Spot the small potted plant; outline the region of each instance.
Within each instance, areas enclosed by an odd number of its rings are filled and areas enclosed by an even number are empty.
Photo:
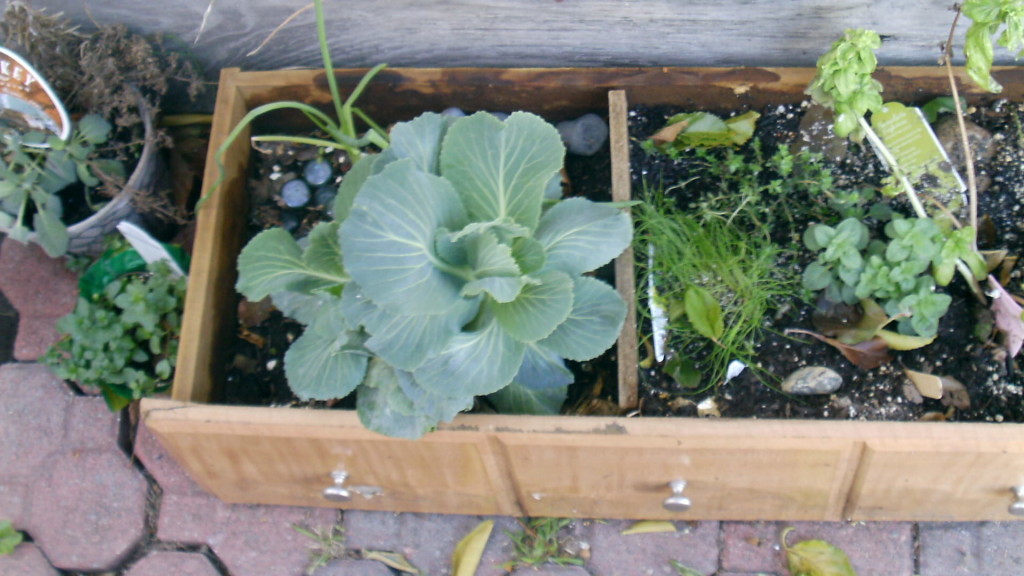
[[[200,87],[191,65],[175,54],[162,50],[158,43],[129,32],[124,26],[105,26],[90,34],[81,33],[58,15],[53,16],[13,1],[4,12],[0,33],[10,66],[38,74],[32,81],[46,86],[52,101],[43,106],[61,108],[65,103],[70,113],[66,126],[51,131],[6,125],[0,153],[0,229],[14,240],[38,242],[51,257],[70,252],[95,255],[102,249],[102,238],[121,220],[134,213],[134,207],[166,216],[171,213],[160,171],[159,147],[166,140],[153,125],[162,99],[173,77],[189,79],[193,96]]]
[[[101,393],[110,409],[116,411],[141,398],[167,389],[173,377],[181,328],[181,317],[185,296],[187,259],[178,247],[168,247],[167,258],[147,262],[140,253],[123,240],[107,240],[111,245],[82,275],[79,281],[79,294],[75,310],[57,321],[56,327],[61,336],[40,359],[60,377],[73,382],[84,391]]]

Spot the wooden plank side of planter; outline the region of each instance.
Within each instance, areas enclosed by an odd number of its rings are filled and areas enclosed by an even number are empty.
[[[223,376],[227,347],[217,345],[233,338],[237,300],[234,292],[235,264],[242,242],[245,218],[238,216],[247,213],[247,199],[244,191],[249,149],[249,131],[244,129],[223,157],[223,181],[218,166],[217,149],[248,111],[242,93],[234,88],[237,68],[222,71],[216,106],[217,113],[211,127],[210,143],[203,181],[202,193],[205,204],[199,210],[175,376],[172,392],[174,400],[208,402],[215,400]]]
[[[386,437],[366,430],[352,411],[316,411],[199,405],[165,400],[149,400],[144,408],[147,426],[174,457],[200,485],[226,502],[310,506],[331,506],[372,510],[403,510],[408,512],[522,515],[501,458],[494,455],[498,447],[487,434],[471,430],[441,431],[415,442]],[[349,475],[344,485],[354,493],[351,503],[333,503],[324,499],[323,490],[332,484],[332,472],[344,471]]]
[[[1024,425],[998,424],[753,420],[462,415],[423,440],[412,442],[385,438],[364,429],[353,412],[222,406],[147,399],[144,404],[146,424],[199,483],[224,501],[425,512],[514,514],[622,518],[828,520],[1009,520],[1010,487],[1024,483]],[[349,471],[352,485],[380,488],[380,498],[357,496],[351,504],[332,504],[320,496],[336,469]],[[686,513],[667,513],[660,505],[669,494],[668,481],[685,478],[694,507]]]
[[[804,92],[816,73],[813,68],[646,68],[642,69],[617,69],[611,74],[619,74],[618,80],[610,83],[615,87],[625,89],[631,104],[668,105],[715,112],[730,113],[742,109],[758,110],[771,105],[800,102],[808,98]],[[937,67],[890,67],[878,69],[874,75],[884,86],[883,98],[889,101],[920,103],[949,93],[948,79],[943,68]],[[1024,95],[1024,67],[996,67],[992,75],[1004,85],[1004,91],[997,95],[985,93],[970,81],[964,69],[956,68],[953,73],[961,93],[970,97],[970,102],[989,102],[998,98],[1021,99]]]
[[[857,465],[857,443],[841,439],[817,438],[811,446],[807,438],[786,438],[752,434],[740,437],[696,435],[682,427],[680,436],[612,436],[548,434],[499,434],[499,438],[506,449],[521,504],[529,517],[570,517],[748,520],[775,518],[794,520],[840,520],[846,500],[848,481]],[[669,483],[675,480],[686,481],[684,493],[694,506],[684,513],[665,509],[662,502],[671,494]]]
[[[1012,488],[1024,485],[1024,438],[1020,425],[963,428],[955,424],[943,429],[942,435],[909,439],[877,438],[866,441],[863,461],[847,504],[846,517],[855,520],[875,521],[888,520],[970,521],[1015,519],[1007,510],[1014,499]]]

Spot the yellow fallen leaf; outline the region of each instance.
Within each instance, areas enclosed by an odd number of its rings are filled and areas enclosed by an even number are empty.
[[[493,519],[482,522],[457,544],[452,557],[452,576],[474,576],[483,554],[486,545],[494,525]]]
[[[901,334],[897,332],[881,329],[877,331],[876,335],[886,342],[890,349],[904,351],[914,350],[929,345],[935,340],[936,336],[926,337]]]
[[[641,534],[650,533],[654,533],[677,532],[676,528],[673,523],[666,521],[641,521],[636,523],[621,532],[621,535]]]
[[[844,551],[823,540],[808,540],[797,543],[791,547],[787,545],[786,537],[794,528],[788,527],[783,531],[780,539],[786,554],[789,573],[795,576],[856,576],[848,557]]]
[[[362,559],[378,561],[392,568],[402,572],[416,575],[420,574],[419,570],[408,561],[403,555],[396,553],[383,551],[367,550],[362,553]]]
[[[942,398],[943,392],[942,379],[935,375],[904,369],[904,372],[922,395],[927,398],[938,399]]]
[[[666,126],[651,136],[651,140],[658,144],[663,144],[673,142],[682,131],[689,126],[689,122],[684,121]]]

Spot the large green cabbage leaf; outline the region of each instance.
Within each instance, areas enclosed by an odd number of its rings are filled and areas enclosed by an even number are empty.
[[[298,242],[282,230],[270,230],[255,237],[240,255],[238,290],[251,300],[270,296],[281,310],[308,326],[286,355],[286,372],[294,392],[304,398],[335,398],[356,391],[358,416],[368,428],[394,437],[416,438],[472,406],[475,397],[489,395],[493,404],[510,412],[556,413],[573,378],[563,359],[589,360],[613,344],[625,319],[626,305],[611,286],[585,275],[610,261],[631,243],[632,227],[628,215],[614,207],[576,198],[551,204],[551,184],[558,181],[565,151],[555,128],[530,113],[514,113],[504,122],[485,112],[454,120],[430,113],[391,129],[391,146],[384,153],[364,157],[352,168],[341,185],[335,207],[335,222],[318,225],[306,240]]]

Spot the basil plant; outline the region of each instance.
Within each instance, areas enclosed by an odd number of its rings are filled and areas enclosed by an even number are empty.
[[[625,318],[626,305],[613,288],[587,274],[620,254],[631,243],[632,227],[628,215],[614,206],[577,198],[558,200],[564,148],[556,129],[535,115],[518,111],[503,121],[485,112],[453,120],[432,112],[392,128],[390,146],[382,153],[361,158],[342,181],[335,205],[335,221],[320,223],[300,242],[282,229],[270,229],[254,237],[240,255],[237,289],[251,301],[271,296],[275,306],[307,327],[285,354],[285,370],[291,389],[301,399],[334,399],[355,392],[358,416],[367,428],[391,436],[416,438],[472,406],[476,396],[488,395],[503,412],[557,413],[573,377],[564,360],[589,360],[613,345]]]

